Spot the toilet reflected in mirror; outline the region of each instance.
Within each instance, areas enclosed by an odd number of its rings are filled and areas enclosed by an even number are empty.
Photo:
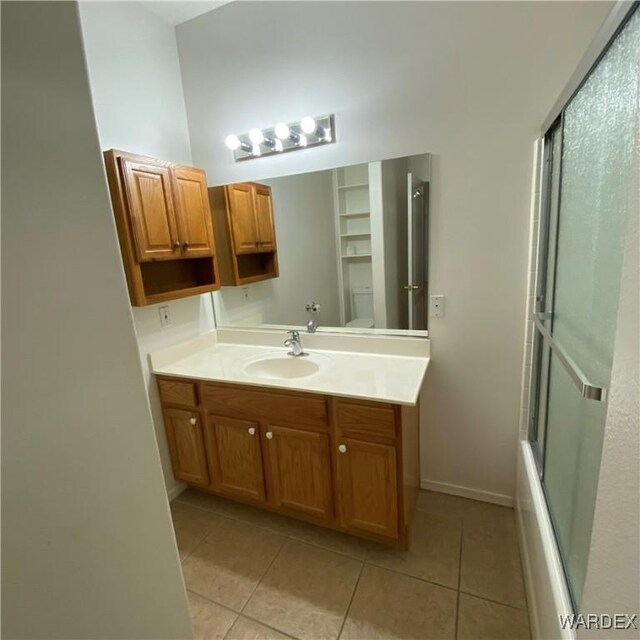
[[[359,328],[366,329],[375,327],[373,303],[373,291],[371,287],[361,287],[355,286],[350,289],[351,306],[350,313],[351,319],[346,321],[345,326],[352,328]]]

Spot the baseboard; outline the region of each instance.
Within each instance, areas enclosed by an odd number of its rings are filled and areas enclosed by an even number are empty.
[[[510,496],[457,485],[422,479],[420,485],[422,489],[448,494],[503,506],[514,507],[514,498]]]
[[[187,486],[185,483],[177,482],[172,488],[167,491],[169,501],[172,501],[179,496],[182,492],[186,490]]]

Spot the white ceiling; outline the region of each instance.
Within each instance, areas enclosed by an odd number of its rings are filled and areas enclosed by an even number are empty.
[[[178,25],[222,6],[233,0],[153,0],[140,1],[143,6],[161,18],[166,22],[174,26]]]

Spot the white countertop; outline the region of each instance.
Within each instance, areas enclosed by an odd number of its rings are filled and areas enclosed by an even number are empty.
[[[332,345],[331,337],[306,340],[309,336],[302,335],[304,350],[310,353],[308,360],[318,364],[319,370],[311,375],[295,378],[269,378],[259,377],[245,371],[247,365],[263,358],[286,358],[287,348],[275,346],[282,343],[282,335],[266,333],[263,339],[258,332],[246,337],[241,332],[215,331],[150,355],[151,367],[155,374],[308,392],[409,405],[416,405],[429,361],[429,347],[427,339],[413,345],[416,356],[390,354],[389,339],[380,338],[385,344],[356,339],[351,343],[333,341],[333,345],[339,345],[340,351],[327,348]],[[397,351],[407,353],[407,345],[397,343]],[[368,352],[351,350],[366,347]],[[252,344],[242,344],[243,339],[249,340]],[[265,344],[254,344],[261,341]]]

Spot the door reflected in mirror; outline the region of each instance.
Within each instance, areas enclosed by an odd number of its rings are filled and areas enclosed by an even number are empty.
[[[429,212],[430,154],[422,154],[252,182],[209,188],[222,288],[213,295],[218,326],[265,328],[300,327],[305,330],[386,333],[425,335],[428,328],[429,262]]]

